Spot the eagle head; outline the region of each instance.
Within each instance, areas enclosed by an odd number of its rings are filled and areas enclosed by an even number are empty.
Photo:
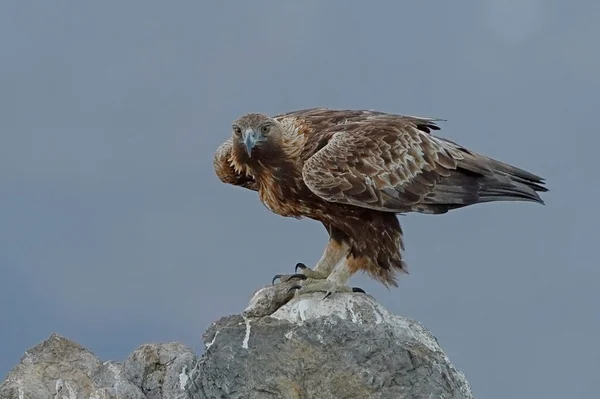
[[[253,158],[253,150],[255,151],[263,149],[276,141],[280,132],[280,126],[275,120],[263,114],[253,113],[249,113],[236,120],[233,124],[233,141],[236,147],[243,148],[249,158]]]

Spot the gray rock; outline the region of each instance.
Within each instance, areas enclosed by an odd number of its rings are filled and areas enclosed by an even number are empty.
[[[198,363],[195,353],[189,348],[179,343],[169,343],[165,344],[149,344],[143,345],[136,350],[124,361],[123,365],[125,376],[143,392],[146,399],[159,399],[163,398],[178,399],[189,398],[185,388],[189,382],[189,374]]]
[[[6,381],[0,386],[0,399],[7,399],[111,399],[115,398],[143,399],[144,396],[139,388],[125,378],[122,366],[113,362],[102,362],[92,353],[78,344],[56,334],[52,334],[48,339],[26,352],[20,363],[9,374]]]
[[[351,294],[337,294],[324,301],[319,293],[293,299],[269,317],[257,318],[234,316],[223,318],[210,327],[204,337],[208,347],[201,360],[200,371],[195,378],[197,386],[203,387],[202,398],[320,398],[381,398],[472,398],[471,390],[463,374],[455,369],[434,338],[423,326],[412,320],[391,314],[369,295]]]
[[[0,387],[0,399],[118,399],[154,399],[279,398],[288,399],[365,398],[472,398],[470,387],[463,374],[455,369],[434,338],[425,328],[415,321],[391,314],[370,296],[361,294],[337,294],[323,301],[320,293],[294,298],[269,316],[250,317],[261,313],[270,306],[260,296],[273,294],[274,290],[260,290],[243,314],[225,317],[214,323],[204,335],[206,350],[200,359],[186,346],[176,343],[142,345],[121,364],[101,361],[80,345],[55,334],[29,351]]]

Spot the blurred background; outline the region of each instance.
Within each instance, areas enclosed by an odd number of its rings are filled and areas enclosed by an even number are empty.
[[[504,203],[478,205],[439,216],[415,215],[401,216],[410,275],[401,277],[399,288],[390,290],[360,274],[352,279],[394,313],[417,319],[433,332],[456,367],[465,373],[477,398],[592,398],[600,365],[599,267],[597,258],[598,194],[597,153],[600,141],[595,124],[599,102],[600,56],[596,42],[600,34],[600,2],[585,0],[572,4],[550,0],[503,0],[451,2],[277,1],[229,2],[163,1],[5,1],[0,4],[0,373],[2,380],[26,350],[56,332],[82,344],[104,360],[120,360],[144,342],[180,341],[202,353],[201,333],[217,318],[242,311],[254,290],[269,283],[275,273],[289,273],[297,262],[315,263],[328,240],[320,223],[281,218],[266,209],[253,192],[221,184],[211,168],[213,151],[230,136],[231,121],[247,112],[279,113],[306,107],[361,108],[446,119],[439,135],[547,178],[550,191],[543,196],[548,204]]]

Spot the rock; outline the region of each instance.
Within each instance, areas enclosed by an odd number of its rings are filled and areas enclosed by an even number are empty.
[[[296,297],[268,317],[256,318],[233,316],[223,318],[211,326],[204,336],[208,351],[202,356],[200,372],[195,378],[196,385],[204,387],[206,398],[323,398],[472,398],[470,387],[463,374],[455,369],[434,338],[423,326],[412,320],[391,314],[370,296],[362,294],[339,294],[322,301],[323,293]]]
[[[19,365],[12,370],[0,388],[0,399],[134,399],[189,398],[193,399],[242,398],[324,399],[329,398],[472,398],[470,387],[463,374],[455,369],[434,338],[425,328],[415,321],[391,314],[370,296],[363,294],[336,294],[324,301],[321,293],[294,298],[269,316],[251,317],[270,307],[259,296],[278,291],[260,291],[244,314],[224,317],[213,324],[204,335],[206,350],[199,360],[191,349],[179,343],[151,344],[142,345],[122,363],[102,362],[93,354],[78,344],[55,334],[26,353]]]
[[[288,292],[291,287],[297,284],[294,280],[264,287],[256,291],[250,300],[248,306],[243,312],[243,316],[248,317],[264,317],[272,314],[293,298],[294,294],[293,292]]]
[[[165,344],[144,344],[136,350],[124,361],[123,365],[125,376],[141,390],[147,399],[159,399],[164,398],[181,399],[189,397],[186,390],[189,380],[188,372],[192,372],[198,363],[195,353],[189,348],[179,343],[169,343]]]
[[[25,353],[20,363],[9,374],[6,381],[0,386],[0,399],[84,399],[107,399],[120,398],[143,399],[144,395],[141,390],[125,378],[122,366],[113,362],[102,362],[92,353],[78,344],[56,334],[52,334],[48,339]]]

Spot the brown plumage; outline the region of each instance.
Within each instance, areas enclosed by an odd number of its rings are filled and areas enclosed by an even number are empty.
[[[530,201],[544,204],[537,192],[547,191],[542,178],[520,169],[473,152],[451,141],[434,136],[431,132],[439,129],[436,119],[411,117],[364,110],[339,110],[314,108],[278,115],[272,118],[261,114],[247,114],[236,121],[232,138],[221,145],[215,154],[214,163],[216,173],[223,182],[257,191],[263,204],[273,212],[282,216],[300,218],[305,217],[320,221],[330,233],[331,239],[322,261],[336,248],[347,247],[349,251],[343,252],[349,275],[361,269],[387,286],[396,284],[395,271],[407,271],[402,256],[402,232],[396,214],[410,212],[441,214],[460,207],[491,201]],[[336,254],[327,263],[339,262]],[[326,265],[329,274],[333,266]]]

